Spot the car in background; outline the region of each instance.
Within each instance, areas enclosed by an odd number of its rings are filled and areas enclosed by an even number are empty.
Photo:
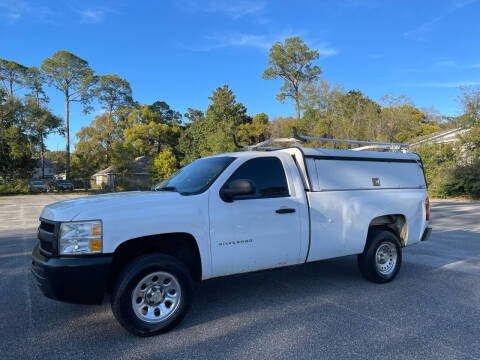
[[[31,181],[28,185],[28,191],[31,192],[45,192],[47,191],[47,187],[44,182],[40,181],[41,180],[37,180],[35,181]]]
[[[58,191],[72,191],[74,188],[73,184],[67,180],[57,179],[54,183],[54,188]]]

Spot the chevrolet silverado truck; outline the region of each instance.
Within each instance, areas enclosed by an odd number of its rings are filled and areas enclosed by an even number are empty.
[[[276,268],[356,254],[360,272],[366,279],[378,283],[390,282],[398,274],[402,261],[402,248],[428,239],[432,228],[428,227],[430,212],[421,158],[415,153],[321,149],[293,146],[267,151],[243,151],[206,157],[192,162],[150,191],[113,193],[67,200],[47,205],[41,213],[38,234],[39,241],[32,251],[32,271],[42,292],[49,298],[76,303],[101,303],[106,292],[110,293],[112,312],[121,325],[133,334],[144,336],[158,334],[174,327],[185,315],[191,302],[193,283],[217,277]]]

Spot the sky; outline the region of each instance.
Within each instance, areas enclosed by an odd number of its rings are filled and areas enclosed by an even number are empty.
[[[297,1],[259,0],[224,1],[216,0],[169,0],[105,1],[71,0],[53,1],[0,0],[0,57],[18,62],[27,66],[40,66],[42,60],[59,50],[68,50],[88,61],[97,74],[117,74],[130,82],[135,100],[148,104],[161,99],[183,114],[188,107],[205,110],[210,102],[208,98],[217,87],[227,83],[252,115],[263,111],[271,117],[295,115],[292,103],[281,104],[274,98],[282,84],[281,80],[264,80],[260,77],[267,66],[269,48],[274,42],[298,35],[313,49],[318,49],[321,58],[316,62],[323,70],[322,79],[341,84],[346,90],[358,89],[377,102],[384,94],[407,95],[418,108],[434,107],[444,115],[453,116],[459,113],[459,86],[480,86],[480,0],[307,0]],[[94,113],[84,115],[80,105],[74,103],[71,108],[71,141],[75,142],[74,134],[102,111],[96,103]],[[64,105],[61,93],[49,87],[50,107],[53,112],[63,117]],[[50,135],[46,146],[52,150],[63,150],[65,142],[61,135]]]

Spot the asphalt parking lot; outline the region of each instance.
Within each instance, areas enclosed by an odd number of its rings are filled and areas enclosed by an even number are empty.
[[[278,270],[210,280],[197,286],[192,307],[184,321],[174,330],[166,334],[149,338],[133,337],[117,324],[111,313],[108,299],[100,306],[74,305],[46,299],[37,288],[30,273],[30,252],[34,244],[40,211],[46,204],[76,195],[43,195],[3,197],[0,202],[0,359],[211,359],[215,358],[252,359],[480,359],[480,202],[433,202],[432,217],[434,230],[430,241],[405,249],[403,266],[396,280],[383,286],[364,281],[357,270],[355,257],[348,257]]]

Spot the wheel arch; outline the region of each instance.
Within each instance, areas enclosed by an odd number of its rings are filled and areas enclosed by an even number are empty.
[[[128,263],[139,256],[151,253],[160,253],[170,255],[183,263],[188,267],[192,279],[197,282],[201,281],[202,277],[202,263],[199,248],[196,240],[194,236],[188,233],[177,232],[175,233],[167,233],[145,236],[131,239],[124,242],[117,247],[114,252],[107,286],[107,290],[111,291],[114,282],[118,274],[124,267]]]
[[[384,229],[393,232],[397,236],[400,241],[401,247],[405,247],[408,242],[408,224],[406,216],[403,214],[387,214],[375,217],[370,221],[368,229],[367,238],[365,244],[366,247],[369,236],[370,231],[374,229]]]

